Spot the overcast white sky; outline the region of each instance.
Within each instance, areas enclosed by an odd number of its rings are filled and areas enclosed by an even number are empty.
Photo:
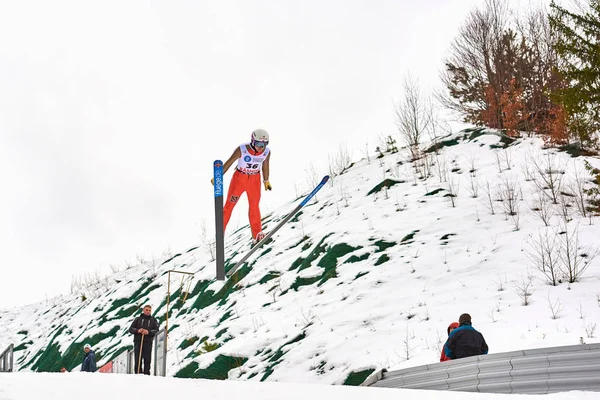
[[[135,260],[136,255],[159,255],[168,247],[175,251],[197,244],[202,220],[213,228],[212,161],[227,158],[238,144],[248,140],[251,130],[262,127],[271,133],[273,191],[263,195],[263,214],[296,197],[294,186],[306,187],[305,171],[312,164],[324,175],[328,156],[345,143],[356,159],[367,141],[374,147],[380,133],[394,133],[393,101],[399,99],[403,75],[409,71],[426,86],[437,85],[444,54],[471,7],[484,0],[299,1],[16,1],[0,0],[0,167],[3,189],[0,198],[0,237],[3,278],[19,277],[19,287],[0,286],[0,308],[33,302],[68,291],[73,276]],[[231,225],[247,223],[246,211],[235,209]]]

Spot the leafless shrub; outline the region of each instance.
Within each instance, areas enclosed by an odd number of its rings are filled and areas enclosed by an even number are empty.
[[[497,290],[499,291],[503,291],[505,290],[505,286],[507,282],[507,280],[506,275],[503,279],[498,273],[498,279],[495,281],[494,282],[497,286]]]
[[[558,162],[555,154],[548,152],[544,156],[528,155],[528,162],[532,165],[536,178],[534,182],[538,188],[548,195],[554,204],[558,204],[559,196],[562,188],[564,173],[565,173],[563,164]]]
[[[557,238],[555,232],[550,232],[547,228],[538,233],[538,238],[529,240],[529,247],[526,253],[528,258],[534,267],[541,272],[542,272],[552,286],[555,286],[559,283],[561,271],[560,264],[560,249],[557,243]]]
[[[503,162],[502,157],[503,159],[502,154],[500,151],[501,150],[496,150],[494,153],[495,158],[497,167],[498,167],[498,172],[501,173],[503,172],[503,165],[502,167]]]
[[[448,197],[450,201],[453,208],[456,206],[456,199],[458,196],[460,185],[460,177],[456,177],[452,176],[447,182],[447,192],[446,197]]]
[[[208,236],[206,224],[206,219],[202,219],[201,226],[200,225],[201,230],[200,235],[200,242],[204,250],[209,254],[211,263],[215,260],[216,254],[216,244],[215,240],[212,236]]]
[[[545,226],[549,226],[551,221],[552,215],[552,207],[550,202],[547,197],[542,191],[538,191],[538,196],[535,204],[531,208],[542,221]]]
[[[559,298],[556,299],[556,301],[552,301],[550,297],[550,293],[549,292],[546,298],[547,302],[548,302],[548,306],[551,312],[552,318],[553,319],[557,319],[559,316],[559,314],[562,310],[562,305]]]
[[[596,323],[592,323],[586,324],[584,322],[584,327],[586,334],[588,338],[594,338],[595,332],[597,325]]]
[[[432,110],[430,104],[426,101],[421,92],[419,86],[418,81],[408,74],[404,79],[403,90],[403,98],[394,106],[395,118],[395,122],[401,138],[405,143],[409,149],[413,160],[420,158],[421,154],[420,146],[423,136],[430,128],[432,121]]]
[[[443,154],[436,153],[434,157],[435,159],[433,164],[434,168],[434,173],[438,178],[440,183],[447,181],[448,173],[448,164],[446,159]]]
[[[472,153],[467,159],[469,167],[469,173],[473,176],[475,176],[478,169],[477,166],[478,162],[478,158],[476,153]]]
[[[469,184],[468,189],[472,198],[476,198],[478,197],[479,187],[479,183],[477,178],[474,174],[470,174],[469,177]]]
[[[563,224],[562,230],[559,234],[560,246],[560,251],[559,255],[561,262],[561,270],[570,284],[579,280],[590,264],[599,253],[599,248],[590,246],[585,247],[580,254],[579,231],[579,226],[570,227],[566,224]]]
[[[502,180],[501,184],[499,188],[499,195],[503,205],[504,211],[507,216],[514,216],[518,214],[519,204],[521,200],[520,193],[520,188],[516,180],[512,179],[505,175]]]
[[[573,200],[573,196],[563,192],[560,192],[558,200],[559,198],[558,208],[560,213],[559,216],[563,218],[566,223],[570,222],[572,219],[571,215],[571,211]]]
[[[579,167],[576,164],[574,170],[573,180],[569,187],[571,191],[574,195],[574,202],[579,213],[582,217],[586,218],[590,212],[588,210],[587,202],[589,199],[585,186],[586,178],[584,175],[584,171]]]
[[[534,292],[533,283],[534,276],[530,275],[526,276],[528,277],[522,276],[520,281],[515,282],[515,291],[518,296],[522,301],[522,306],[526,306],[530,304],[530,299]]]
[[[504,161],[506,166],[507,171],[512,169],[512,150],[509,148],[504,148],[502,152]]]
[[[409,329],[408,323],[406,329],[405,337],[403,341],[405,348],[405,356],[406,360],[410,360],[411,352],[415,349],[411,345],[413,339],[414,341],[415,337],[414,331],[410,334],[408,327]]]
[[[483,203],[487,209],[491,212],[492,215],[495,215],[495,211],[493,197],[492,193],[493,191],[491,187],[490,186],[489,181],[486,180],[486,185],[484,189],[484,191],[486,195],[485,201]]]

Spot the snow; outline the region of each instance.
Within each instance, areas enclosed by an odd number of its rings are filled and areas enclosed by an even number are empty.
[[[122,376],[93,376],[50,374],[36,374],[36,387],[66,388],[80,394],[99,379],[115,380],[101,386],[105,396],[139,384],[186,393],[242,393],[247,396],[260,390],[262,399],[285,391],[285,398],[337,392],[346,398],[362,397],[367,389],[331,387],[343,383],[350,373],[379,368],[396,369],[438,362],[448,325],[465,312],[471,313],[474,327],[484,335],[491,353],[586,343],[598,343],[600,312],[600,257],[593,260],[579,282],[550,286],[527,257],[531,241],[540,230],[560,228],[563,222],[556,208],[548,229],[532,210],[538,195],[534,182],[525,180],[524,167],[527,156],[550,153],[566,167],[565,179],[570,182],[584,159],[545,149],[537,138],[523,138],[505,150],[490,147],[498,144],[499,136],[490,133],[443,149],[434,161],[440,166],[446,159],[448,178],[461,186],[453,208],[447,196],[448,183],[435,174],[423,180],[416,177],[404,151],[379,159],[361,160],[327,184],[293,221],[276,233],[269,252],[258,251],[249,261],[259,260],[223,302],[219,301],[196,311],[190,307],[198,297],[189,295],[183,307],[169,317],[170,328],[167,373],[170,377],[192,362],[205,369],[220,355],[249,359],[243,365],[228,372],[229,383]],[[126,330],[138,311],[128,316],[114,317],[123,308],[153,304],[155,316],[164,316],[168,269],[195,273],[191,288],[201,281],[214,279],[216,266],[201,243],[197,249],[177,249],[182,254],[163,264],[175,254],[165,254],[164,259],[142,262],[91,287],[39,303],[0,312],[0,351],[9,344],[30,343],[15,353],[16,368],[27,372],[36,356],[54,340],[61,352],[97,333],[105,333],[119,325],[118,333],[91,345],[103,354],[98,366],[110,360],[112,352],[133,342]],[[485,207],[485,183],[493,187],[508,179],[520,185],[519,231],[495,201],[495,216]],[[324,282],[292,288],[298,277],[308,278],[323,275],[326,253],[340,243],[357,248],[336,260],[336,276]],[[579,227],[581,247],[596,245],[600,230],[597,219],[582,218],[572,206],[570,228]],[[226,255],[233,263],[248,250],[248,226],[226,236]],[[0,376],[14,391],[0,394],[8,397],[21,390],[34,396],[38,390],[23,383],[32,376],[25,372]],[[154,273],[156,288],[136,301],[107,312],[115,300],[130,297]],[[220,345],[219,349],[199,355],[200,342],[181,350],[180,343],[195,336]],[[299,200],[287,203],[266,218],[266,231],[295,207]],[[515,287],[533,275],[530,304],[524,307]],[[481,187],[477,199],[469,194],[471,160],[476,160],[475,177]],[[366,194],[385,179],[403,180],[384,193]],[[318,250],[319,243],[325,249],[302,271],[290,267]],[[398,397],[397,391],[377,390],[368,393],[370,398]],[[265,283],[258,283],[272,270],[281,275]],[[214,280],[208,288],[216,293],[226,284]],[[428,393],[428,398],[468,395],[445,393]],[[268,358],[280,349],[284,353],[275,365]],[[549,305],[559,302],[561,310],[554,319]],[[368,254],[368,258],[354,263],[345,262],[351,257]],[[180,277],[171,278],[171,293],[178,289]],[[395,245],[378,251],[380,239]],[[497,168],[496,153],[502,157],[502,173]],[[377,266],[377,261],[384,253],[390,260]],[[232,381],[265,379],[261,384]],[[403,391],[402,396],[416,396],[423,392]],[[439,188],[445,189],[434,195],[425,195]],[[570,398],[581,393],[549,398]],[[98,325],[102,315],[109,321]],[[596,167],[599,160],[587,158]]]
[[[200,396],[203,400],[241,398],[248,400],[302,400],[311,399],[376,400],[398,399],[409,400],[421,400],[425,395],[428,400],[442,400],[470,399],[485,400],[509,398],[513,400],[523,399],[566,400],[580,400],[597,399],[598,393],[576,391],[539,396],[525,395],[506,395],[437,391],[333,386],[309,384],[237,382],[231,382],[138,376],[131,376],[115,374],[67,373],[18,373],[0,375],[0,399],[5,400],[47,399],[78,400],[82,398],[93,400],[139,398],[141,393],[153,394],[173,398],[196,398]]]

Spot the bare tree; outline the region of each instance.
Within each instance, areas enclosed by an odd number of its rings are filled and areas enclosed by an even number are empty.
[[[558,197],[559,201],[559,207],[560,215],[563,219],[567,223],[572,220],[571,215],[571,210],[574,196],[568,194],[564,192],[561,192]]]
[[[516,180],[511,178],[507,176],[504,176],[500,185],[498,193],[500,199],[501,199],[505,213],[507,216],[513,216],[517,215],[520,201],[521,201],[520,193],[520,189]]]
[[[545,226],[549,226],[551,221],[552,215],[552,207],[550,202],[547,197],[543,191],[538,191],[538,197],[535,204],[531,208],[541,219]]]
[[[488,109],[488,101],[486,94],[486,88],[491,87],[496,97],[505,91],[509,77],[505,68],[499,63],[505,50],[505,44],[502,40],[508,20],[508,8],[507,3],[501,0],[486,0],[483,10],[478,8],[471,11],[452,44],[445,62],[446,67],[441,78],[448,91],[447,95],[441,96],[440,100],[447,107],[464,115],[466,121],[476,123],[481,122],[481,112]],[[502,130],[502,116],[498,112],[499,126],[491,126]]]
[[[214,238],[208,236],[207,231],[206,223],[206,219],[202,219],[201,226],[200,241],[205,251],[209,254],[211,262],[215,260],[216,252],[216,244]]]
[[[433,161],[434,171],[435,175],[439,178],[440,183],[447,181],[448,173],[448,164],[446,159],[444,155],[437,152],[434,157],[434,163]]]
[[[450,178],[447,182],[447,192],[446,197],[448,197],[450,201],[453,208],[456,206],[456,199],[458,196],[460,185],[460,178],[458,177],[450,177]]]
[[[520,281],[515,282],[515,291],[518,296],[522,301],[522,306],[526,306],[530,304],[530,297],[534,294],[533,281],[534,277],[531,275],[526,276],[528,277],[522,276]]]
[[[528,258],[535,268],[544,274],[548,281],[552,286],[556,286],[559,281],[561,272],[560,267],[560,255],[559,242],[557,245],[557,238],[555,232],[550,232],[547,228],[538,233],[538,238],[529,240],[529,247],[526,253]]]
[[[529,155],[528,159],[531,164],[532,165],[537,178],[534,182],[538,188],[548,195],[554,204],[558,204],[559,198],[563,183],[564,171],[564,165],[560,163],[556,160],[556,155],[549,152],[547,152],[540,161],[540,157],[533,155]]]
[[[586,179],[584,175],[584,171],[579,166],[575,165],[573,177],[574,178],[572,182],[569,186],[570,189],[574,195],[574,202],[578,211],[582,217],[586,218],[589,214],[587,203],[588,199],[588,195],[586,191],[585,185]]]
[[[486,198],[484,202],[485,207],[490,211],[492,215],[495,215],[494,201],[493,200],[492,194],[492,190],[490,186],[489,181],[486,180],[486,185],[484,189],[485,195],[486,193]]]
[[[470,174],[469,177],[469,184],[468,189],[470,193],[472,198],[476,198],[478,197],[479,187],[479,183],[477,178],[474,174]]]
[[[562,310],[562,305],[559,298],[556,299],[556,301],[552,301],[550,297],[550,292],[548,292],[548,296],[546,298],[550,311],[551,311],[552,319],[557,319],[559,316],[559,314]]]
[[[403,91],[403,98],[394,106],[395,117],[395,121],[399,134],[409,149],[413,160],[420,158],[420,144],[425,134],[431,129],[432,119],[431,106],[424,98],[419,87],[418,81],[409,74],[404,78]]]
[[[574,228],[570,227],[565,223],[562,227],[562,230],[559,235],[561,246],[560,254],[561,266],[561,270],[567,279],[569,283],[573,283],[579,280],[590,264],[599,253],[599,247],[586,246],[580,254],[579,227],[577,224]]]

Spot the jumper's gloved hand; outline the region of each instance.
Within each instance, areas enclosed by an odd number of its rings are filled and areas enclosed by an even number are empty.
[[[272,190],[272,187],[269,181],[267,180],[268,181],[264,181],[264,186],[265,190],[270,190],[268,191]]]

